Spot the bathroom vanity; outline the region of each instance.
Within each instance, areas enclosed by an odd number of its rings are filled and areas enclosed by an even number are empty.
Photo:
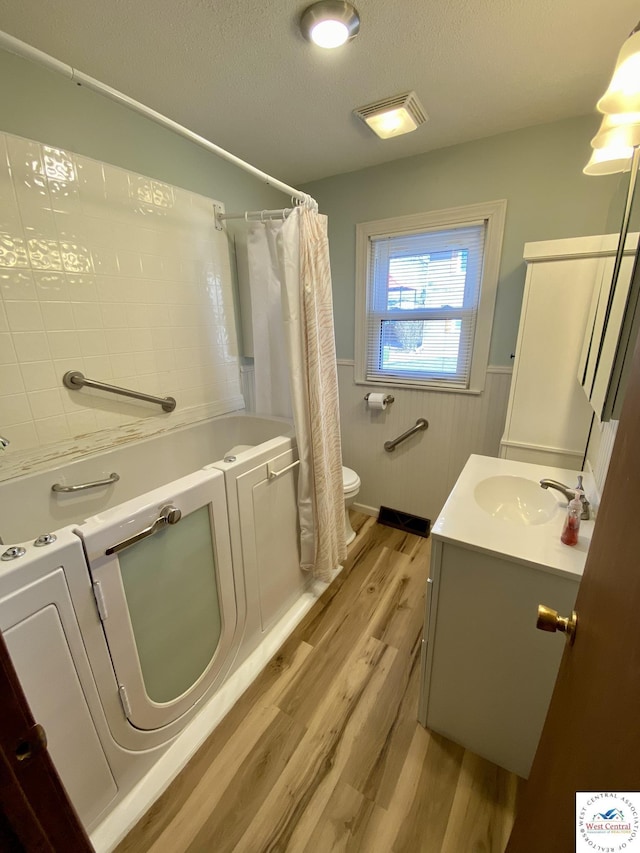
[[[522,777],[527,778],[546,714],[564,646],[563,635],[553,636],[536,629],[537,606],[544,603],[566,617],[573,609],[593,527],[593,521],[582,521],[578,545],[569,548],[559,541],[568,503],[560,492],[540,489],[539,479],[552,478],[572,487],[576,485],[576,472],[552,467],[473,455],[467,463],[432,530],[431,568],[427,588],[419,717],[420,723]],[[587,495],[593,497],[593,482],[584,474]]]

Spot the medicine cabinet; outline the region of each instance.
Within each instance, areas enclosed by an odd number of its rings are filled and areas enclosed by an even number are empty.
[[[638,297],[638,284],[634,275],[635,257],[638,244],[638,233],[628,234],[618,277],[612,295],[612,279],[618,237],[614,235],[603,236],[595,282],[578,369],[578,379],[594,412],[601,422],[619,417],[623,394],[626,354],[633,340],[635,310]]]

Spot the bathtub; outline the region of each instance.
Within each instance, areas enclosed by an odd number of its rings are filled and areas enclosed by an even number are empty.
[[[297,451],[291,424],[280,419],[234,414],[180,428],[0,484],[0,535],[21,554],[0,564],[0,626],[32,709],[47,731],[52,757],[97,851],[111,850],[175,776],[267,662],[324,588],[299,569],[296,497]],[[63,488],[106,480],[114,481],[79,491],[52,491],[53,484]]]

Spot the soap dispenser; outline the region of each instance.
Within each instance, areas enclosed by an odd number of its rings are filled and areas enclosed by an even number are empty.
[[[578,536],[580,525],[580,518],[582,510],[582,503],[581,498],[584,493],[581,489],[574,490],[574,497],[569,503],[566,517],[561,536],[561,542],[566,545],[573,546],[578,543]]]

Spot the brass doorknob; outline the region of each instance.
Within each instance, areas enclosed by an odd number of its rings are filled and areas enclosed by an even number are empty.
[[[538,605],[538,613],[536,627],[540,630],[550,632],[554,632],[558,631],[564,633],[570,645],[574,644],[577,627],[578,617],[576,611],[572,611],[571,617],[560,617],[557,611],[543,605]]]

